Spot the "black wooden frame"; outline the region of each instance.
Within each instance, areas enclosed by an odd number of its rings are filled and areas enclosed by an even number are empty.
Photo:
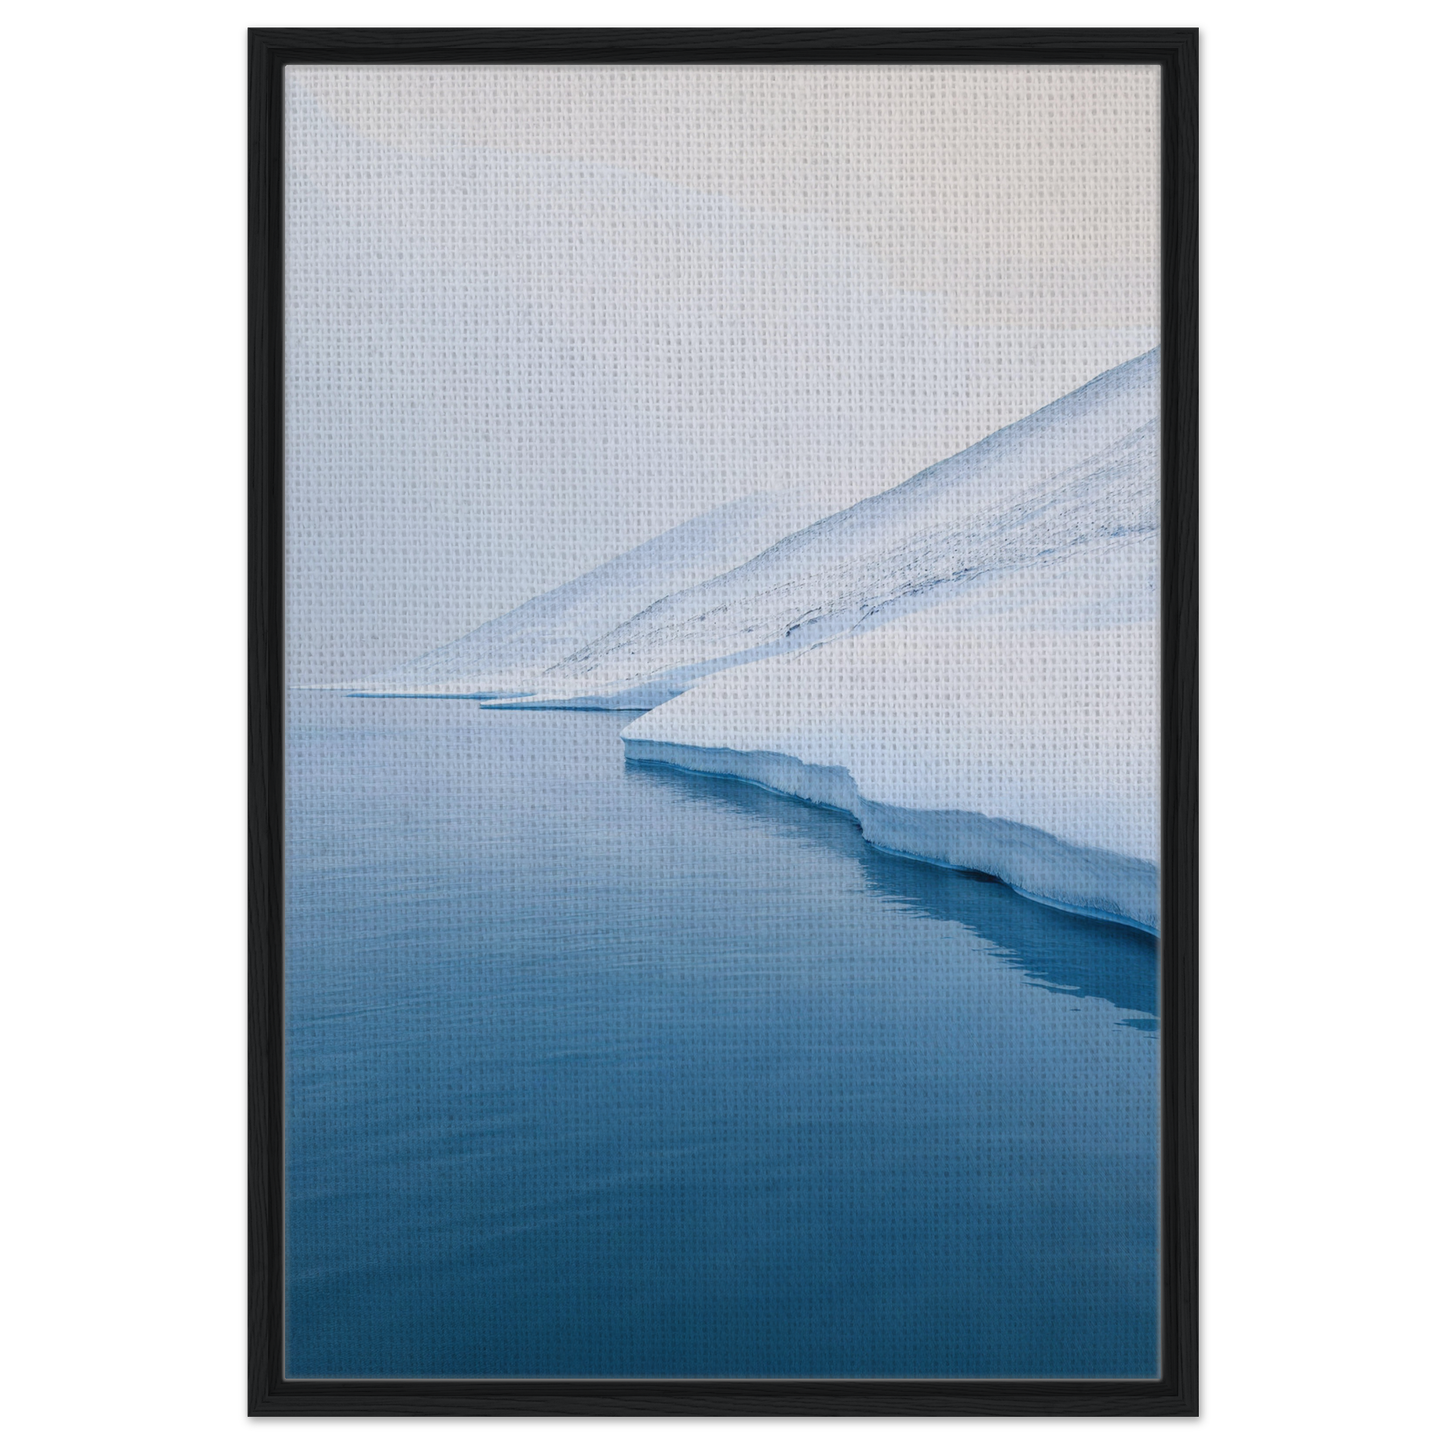
[[[1197,1413],[1197,31],[1191,29],[253,29],[249,35],[249,1412],[253,1415],[1192,1415]],[[708,63],[1158,64],[1162,72],[1163,642],[1164,776],[1160,1032],[1162,1045],[1162,1376],[1154,1381],[959,1380],[287,1380],[283,1373],[283,879],[282,77],[287,63]]]

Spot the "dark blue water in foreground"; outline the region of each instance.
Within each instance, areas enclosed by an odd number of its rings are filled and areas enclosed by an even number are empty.
[[[1140,933],[1031,904],[1001,886],[873,851],[848,818],[737,783],[624,764],[617,736],[632,714],[482,711],[475,704],[292,694],[289,704],[287,1016],[287,1372],[290,1376],[1153,1376],[1156,1372],[1157,1053],[1154,942]]]

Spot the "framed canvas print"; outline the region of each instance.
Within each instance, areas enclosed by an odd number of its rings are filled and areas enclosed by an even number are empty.
[[[1195,1407],[1195,33],[1191,31],[257,31],[251,33],[251,1409],[254,1414],[713,1413],[1193,1414]]]

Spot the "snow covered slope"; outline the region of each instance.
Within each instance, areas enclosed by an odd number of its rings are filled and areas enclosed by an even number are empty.
[[[558,696],[625,696],[645,706],[661,702],[710,672],[870,628],[975,587],[983,579],[1153,532],[1158,526],[1158,351],[1110,371],[1088,385],[904,483],[788,537],[741,567],[662,600],[546,671],[539,694]]]
[[[519,706],[654,707],[713,672],[762,658],[811,648],[841,635],[863,632],[1014,571],[1151,533],[1157,527],[1158,351],[1115,368],[1076,391],[893,488],[786,536],[778,526],[787,506],[750,499],[700,518],[368,685],[366,690],[507,695]]]
[[[738,777],[853,813],[868,840],[894,851],[999,877],[1022,893],[1070,909],[1157,930],[1159,742],[1155,537],[1145,535],[1037,566],[858,636],[843,638],[799,656],[770,658],[717,674],[631,724],[622,735],[628,758]]]
[[[1150,354],[895,490],[790,538],[747,566],[646,612],[623,628],[644,662],[664,652],[718,657],[728,643],[759,636],[761,644],[733,649],[728,670],[703,668],[690,688],[631,724],[622,734],[628,759],[736,777],[849,812],[878,847],[994,876],[1041,902],[1158,931],[1159,775],[1157,357]],[[776,648],[777,628],[809,593],[832,597],[803,622],[824,644],[790,655]],[[743,574],[770,579],[750,592],[736,586]],[[694,602],[705,593],[716,605],[710,612]],[[678,634],[663,643],[662,617]]]
[[[572,582],[534,598],[459,639],[372,679],[346,684],[347,689],[386,694],[489,696],[536,692],[540,673],[626,621],[661,595],[691,587],[736,566],[817,516],[811,500],[796,491],[779,490],[756,494],[722,506],[682,524],[617,557]]]

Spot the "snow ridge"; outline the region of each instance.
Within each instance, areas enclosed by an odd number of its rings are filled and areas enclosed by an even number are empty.
[[[1007,574],[1157,531],[1158,350],[1144,354],[897,486],[798,530],[793,524],[803,506],[791,493],[770,493],[731,504],[681,526],[384,676],[351,687],[372,692],[492,697],[496,706],[645,708],[658,705],[710,674],[758,659],[810,649],[839,636],[862,633]]]

